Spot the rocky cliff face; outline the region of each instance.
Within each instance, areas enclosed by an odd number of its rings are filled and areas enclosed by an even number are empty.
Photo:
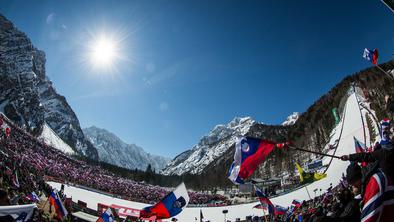
[[[104,129],[101,129],[94,126],[87,128],[83,129],[83,131],[86,136],[98,151],[99,159],[101,161],[129,169],[133,169],[146,170],[149,163],[153,169],[158,172],[165,167],[167,163],[170,159],[160,156],[150,154],[146,152],[140,147],[134,144],[127,144],[115,135],[111,133]]]
[[[0,15],[0,109],[6,116],[36,135],[39,135],[45,122],[68,144],[78,152],[90,158],[97,160],[98,156],[97,151],[89,141],[85,138],[76,115],[68,104],[65,98],[57,93],[52,83],[45,74],[45,53],[35,48],[28,37],[24,33],[20,31],[9,21],[4,16]]]

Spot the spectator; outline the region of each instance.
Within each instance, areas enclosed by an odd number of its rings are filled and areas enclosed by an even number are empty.
[[[0,192],[0,206],[5,206],[10,205],[10,199],[8,193],[4,190],[1,189]]]

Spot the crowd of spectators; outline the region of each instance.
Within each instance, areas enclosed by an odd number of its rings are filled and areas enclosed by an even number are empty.
[[[154,204],[160,200],[173,189],[138,182],[118,176],[111,172],[98,166],[86,162],[67,155],[56,149],[45,144],[8,121],[8,130],[0,132],[0,205],[9,205],[33,203],[37,201],[32,194],[49,196],[52,189],[43,179],[50,177],[67,183],[76,184],[119,196],[124,199],[143,203]],[[394,144],[389,120],[384,120],[381,124],[380,132],[382,140],[371,150],[365,152],[341,156],[342,161],[351,161],[339,185],[334,188],[330,187],[325,193],[312,199],[293,206],[281,213],[277,213],[264,217],[246,218],[251,221],[283,221],[292,222],[301,221],[314,222],[337,221],[392,221],[394,206],[394,187],[392,181],[394,174]],[[198,205],[208,204],[213,201],[229,202],[224,196],[193,192],[189,192],[190,204]]]
[[[6,168],[13,169],[17,166],[24,166],[23,170],[19,167],[17,167],[19,183],[23,187],[28,187],[27,193],[37,187],[38,181],[42,182],[42,176],[46,175],[67,182],[88,187],[116,195],[128,200],[145,203],[152,204],[156,203],[172,190],[172,188],[166,188],[138,182],[128,179],[120,177],[104,169],[97,165],[93,165],[81,160],[68,156],[60,151],[49,146],[43,143],[21,129],[9,122],[8,123],[11,128],[11,132],[9,136],[4,135],[0,142],[1,159],[5,165],[1,166],[3,170],[0,173],[8,172]],[[190,204],[207,204],[213,201],[226,201],[226,197],[219,195],[214,195],[203,193],[193,192],[189,192],[190,200]]]

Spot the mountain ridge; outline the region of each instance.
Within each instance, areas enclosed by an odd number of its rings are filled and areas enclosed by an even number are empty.
[[[82,129],[85,135],[94,146],[98,152],[99,160],[108,163],[121,167],[132,169],[146,170],[149,164],[156,171],[160,171],[167,163],[170,159],[162,156],[150,154],[140,147],[135,144],[128,144],[126,143],[113,133],[105,129],[94,126]]]

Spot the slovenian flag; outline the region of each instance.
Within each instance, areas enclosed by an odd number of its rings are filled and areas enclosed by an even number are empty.
[[[260,202],[262,207],[264,207],[266,205],[268,209],[268,213],[270,214],[274,214],[275,212],[275,208],[271,201],[269,199],[260,189],[256,187],[256,194],[259,199]],[[257,208],[256,205],[255,207]]]
[[[243,184],[245,179],[251,176],[258,166],[266,159],[268,155],[274,148],[276,144],[266,140],[257,139],[248,137],[241,137],[236,143],[235,148],[236,148],[234,156],[234,160],[230,168],[229,172],[229,176],[228,178],[236,184]]]
[[[371,50],[370,50],[366,48],[364,50],[363,57],[367,60],[371,62],[372,64],[377,65],[378,57],[378,51],[377,49]]]
[[[140,213],[140,218],[147,218],[154,217],[157,219],[165,219],[173,217],[179,214],[187,205],[189,201],[189,197],[185,186],[182,182],[174,191],[170,193],[161,200],[160,202],[153,206],[144,208]]]
[[[57,215],[57,219],[58,217],[61,221],[65,216],[67,216],[68,213],[57,193],[54,191],[52,191],[50,197],[49,196],[49,201],[52,206],[54,206]]]

